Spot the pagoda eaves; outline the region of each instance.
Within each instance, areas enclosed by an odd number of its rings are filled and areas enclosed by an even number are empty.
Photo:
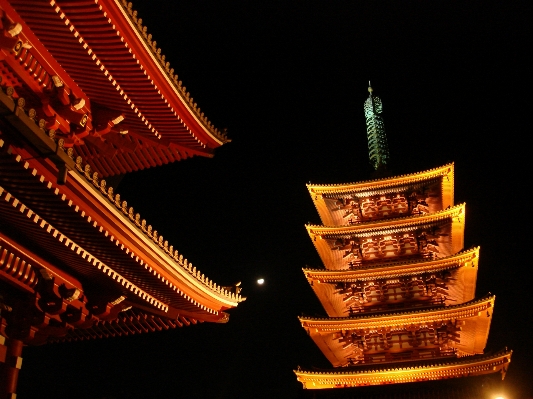
[[[420,310],[398,311],[391,313],[377,313],[356,315],[348,318],[315,318],[299,317],[301,324],[334,367],[344,366],[358,362],[371,363],[392,361],[400,356],[405,359],[458,355],[463,356],[483,353],[488,336],[494,305],[495,296],[489,296],[482,299],[468,302],[464,304]],[[405,352],[407,347],[413,352]]]
[[[18,77],[2,84],[14,87],[14,98],[24,97],[27,103],[36,110],[37,116],[46,120],[48,129],[53,128],[59,135],[63,135],[66,148],[71,146],[102,176],[121,174],[168,163],[196,155],[212,156],[212,150],[229,140],[208,121],[176,75],[137,15],[126,1],[76,2],[61,0],[44,3],[37,1],[12,1],[2,0],[0,4],[6,19],[20,26],[21,30],[15,37],[21,44],[14,56],[4,56],[5,75]],[[73,130],[72,123],[78,126]]]
[[[409,196],[415,193],[419,196],[424,193],[424,199],[428,200],[429,211],[434,212],[442,210],[454,205],[454,164],[452,163],[422,172],[355,183],[339,184],[307,184],[307,188],[323,224],[328,226],[349,224],[353,217],[353,209],[361,206],[352,201],[359,202],[365,198],[402,193],[405,202],[410,200]]]
[[[327,313],[331,317],[341,317],[360,312],[379,309],[396,308],[407,303],[411,306],[430,306],[440,303],[448,305],[467,302],[474,299],[479,259],[479,247],[444,258],[428,259],[405,262],[397,262],[384,265],[377,264],[350,270],[303,269],[305,276]]]
[[[504,378],[511,361],[512,351],[505,350],[492,355],[481,355],[465,357],[459,359],[453,358],[392,364],[388,366],[354,367],[341,368],[334,371],[305,370],[301,369],[294,370],[298,380],[307,389],[344,388],[403,383],[450,379],[496,373],[501,373]]]
[[[374,262],[397,261],[399,257],[426,257],[430,256],[443,257],[452,255],[464,248],[464,227],[465,203],[435,213],[374,221],[346,226],[328,226],[306,225],[306,229],[322,260],[326,269],[335,270],[346,269],[370,261]]]

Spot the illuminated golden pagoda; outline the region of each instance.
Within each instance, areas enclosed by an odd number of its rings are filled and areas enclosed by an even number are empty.
[[[306,225],[307,231],[324,265],[324,269],[304,269],[304,274],[329,317],[299,317],[301,325],[334,367],[330,370],[295,370],[296,377],[306,389],[338,388],[426,381],[481,375],[499,372],[504,377],[513,352],[507,350],[494,354],[484,354],[493,313],[495,296],[490,294],[475,300],[479,247],[464,250],[465,204],[454,205],[454,163],[419,173],[348,184],[323,185],[309,184],[307,187],[323,225]]]

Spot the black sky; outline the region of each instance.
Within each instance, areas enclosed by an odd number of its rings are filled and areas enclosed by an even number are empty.
[[[160,333],[26,349],[19,385],[19,398],[96,398],[209,398],[294,398],[302,388],[291,371],[299,365],[329,367],[328,362],[299,325],[298,314],[325,314],[300,270],[307,265],[320,268],[321,262],[304,228],[305,222],[320,223],[304,183],[342,183],[370,178],[363,107],[369,78],[382,103],[394,174],[419,171],[454,161],[456,169],[455,203],[467,202],[465,248],[481,245],[477,295],[496,293],[496,306],[487,350],[498,350],[506,346],[515,350],[505,385],[516,399],[533,396],[531,351],[532,287],[529,257],[531,201],[530,143],[531,87],[528,55],[531,51],[531,6],[525,2],[376,2],[259,1],[243,2],[211,1],[136,1],[133,6],[200,107],[218,128],[227,128],[233,142],[219,149],[213,159],[198,158],[126,176],[117,191],[200,270],[219,284],[241,281],[248,300],[232,311],[228,325],[204,324]],[[254,282],[260,275],[268,281],[260,288]]]

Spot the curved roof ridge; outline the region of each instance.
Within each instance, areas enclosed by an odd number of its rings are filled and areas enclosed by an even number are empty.
[[[130,223],[134,225],[165,252],[175,263],[184,269],[196,279],[201,284],[206,287],[215,294],[226,298],[233,301],[241,302],[247,299],[238,294],[233,293],[218,285],[208,278],[202,273],[190,262],[171,245],[150,225],[148,225],[145,219],[141,219],[140,214],[134,212],[134,208],[127,205],[127,201],[121,199],[120,194],[115,194],[112,187],[107,187],[105,179],[99,179],[97,172],[92,172],[89,164],[87,162],[83,167],[83,158],[75,155],[73,148],[68,148],[66,152],[69,157],[75,161],[75,166],[78,172],[90,183],[113,205],[121,211],[129,219]],[[60,149],[65,150],[63,144],[63,139],[58,139],[57,143]],[[52,140],[56,138],[53,132],[49,135]]]
[[[175,88],[181,96],[183,101],[188,104],[195,116],[201,121],[207,132],[223,143],[227,143],[232,141],[227,136],[225,131],[221,132],[211,123],[194,101],[189,92],[186,91],[186,87],[182,85],[182,81],[178,80],[178,75],[174,73],[174,69],[170,67],[170,62],[166,61],[166,56],[161,54],[161,48],[157,48],[157,42],[152,39],[152,34],[147,34],[147,27],[142,24],[143,20],[137,16],[137,11],[133,10],[133,4],[125,0],[115,2],[121,6],[132,23],[136,28],[140,36],[145,42],[147,46],[151,51],[155,58],[159,61],[160,65]]]
[[[439,174],[435,172],[441,171],[444,172],[446,168],[453,170],[454,166],[454,162],[452,162],[441,166],[429,169],[424,171],[407,174],[398,175],[390,177],[381,178],[375,179],[365,180],[357,182],[344,183],[328,184],[306,184],[309,190],[313,189],[328,188],[332,188],[345,186],[349,186],[366,185],[371,183],[375,183],[379,182],[384,183],[397,179],[404,178],[414,178],[421,175],[426,174],[435,173],[435,176]],[[441,173],[443,176],[451,171],[446,171],[446,173]]]
[[[352,225],[330,226],[307,224],[305,225],[307,229],[332,229],[340,230],[344,229],[355,230],[365,230],[368,228],[372,229],[372,224],[386,224],[388,225],[392,222],[398,222],[411,220],[415,221],[419,218],[421,222],[425,219],[434,218],[448,214],[452,216],[456,213],[461,213],[466,204],[464,201],[463,203],[435,212],[419,215],[410,215],[396,218],[382,219],[375,221],[370,221]]]
[[[395,367],[379,368],[379,364],[374,364],[375,368],[372,367],[368,364],[364,364],[347,367],[339,367],[333,370],[340,370],[338,371],[324,371],[306,370],[301,368],[298,370],[292,370],[295,372],[318,375],[323,375],[328,374],[332,375],[339,374],[361,374],[369,372],[375,372],[377,368],[381,372],[386,372],[402,370],[424,369],[428,367],[449,366],[453,364],[466,364],[482,360],[488,360],[504,356],[512,355],[512,351],[506,348],[493,353],[460,357],[440,358],[435,360],[421,361],[405,366],[398,364]],[[361,369],[366,366],[366,370]]]
[[[93,255],[90,251],[70,240],[62,232],[36,212],[27,206],[0,185],[0,198],[11,205],[17,211],[27,217],[27,220],[40,228],[44,232],[54,239],[63,244],[62,249],[67,252],[71,251],[81,255],[92,267],[94,271],[98,270],[102,273],[109,276],[124,288],[124,289],[158,309],[167,312],[169,307],[167,304],[157,298],[125,276],[124,274],[117,271],[99,258]],[[20,157],[17,162],[23,161]],[[42,264],[38,269],[42,269]],[[29,274],[29,268],[26,272]],[[31,267],[33,265],[27,264]]]
[[[421,264],[428,263],[437,263],[435,264],[450,262],[455,258],[459,258],[467,256],[467,255],[479,252],[480,246],[475,247],[461,251],[455,254],[446,257],[428,260],[426,259],[418,259],[406,261],[399,261],[387,263],[375,264],[361,267],[357,269],[353,270],[335,270],[325,269],[303,268],[304,273],[308,272],[311,273],[315,272],[320,273],[330,274],[347,273],[345,274],[352,273],[362,271],[370,271],[373,269],[387,268],[397,266],[405,266]]]
[[[384,312],[378,314],[378,317],[398,316],[419,314],[442,310],[452,310],[477,304],[488,300],[493,301],[495,300],[495,295],[489,293],[484,296],[461,304],[450,305],[443,307],[431,307],[420,309],[411,309],[406,311]],[[371,319],[376,317],[376,313],[369,313],[365,314],[358,314],[354,316],[344,317],[335,317],[317,318],[300,316],[297,318],[301,321],[345,321],[367,319]]]
[[[207,278],[181,255],[166,241],[153,230],[151,225],[146,226],[146,221],[140,219],[140,214],[134,214],[133,206],[128,208],[126,201],[120,201],[120,194],[114,195],[112,187],[107,188],[105,180],[99,178],[98,173],[91,170],[91,166],[87,163],[83,164],[83,157],[75,155],[75,150],[71,147],[65,150],[65,140],[56,136],[54,129],[46,130],[44,120],[35,120],[34,109],[27,109],[23,97],[16,100],[5,94],[0,87],[0,94],[9,102],[8,108],[13,110],[20,121],[33,131],[39,131],[49,140],[55,143],[56,147],[55,153],[61,158],[69,170],[75,171],[84,178],[112,204],[122,212],[130,222],[140,229],[143,233],[157,245],[179,266],[184,269],[217,297],[225,301],[240,303],[247,299],[236,293],[231,292]],[[167,280],[163,279],[177,292],[191,302],[210,313],[216,312],[197,302]],[[22,159],[17,159],[18,163]]]

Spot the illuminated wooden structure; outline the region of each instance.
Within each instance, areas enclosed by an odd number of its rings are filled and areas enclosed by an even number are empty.
[[[301,325],[335,368],[331,370],[295,370],[298,379],[306,389],[353,387],[436,380],[501,372],[504,378],[511,356],[511,350],[492,355],[483,354],[488,337],[495,299],[492,294],[475,300],[475,292],[480,248],[464,249],[465,204],[454,206],[454,164],[450,164],[424,172],[349,184],[306,186],[324,225],[306,225],[309,235],[326,269],[304,269],[305,276],[329,317],[325,318],[300,317]]]
[[[198,270],[106,183],[113,176],[170,163],[194,156],[212,157],[214,149],[229,141],[225,134],[214,128],[186,90],[129,3],[117,0],[75,1],[0,0],[0,287],[0,399],[14,396],[23,345],[38,345],[54,341],[68,341],[127,335],[170,329],[200,322],[228,322],[227,310],[244,300],[239,294],[240,288],[219,286]]]
[[[304,372],[300,370],[295,371],[299,381],[308,389],[319,388],[332,388],[365,386],[415,382],[463,377],[476,376],[498,372],[504,372],[509,362],[510,353],[504,351],[494,355],[465,357],[460,359],[446,359],[435,361],[422,361],[384,366],[373,366],[354,368],[341,368],[334,371],[319,370]]]

